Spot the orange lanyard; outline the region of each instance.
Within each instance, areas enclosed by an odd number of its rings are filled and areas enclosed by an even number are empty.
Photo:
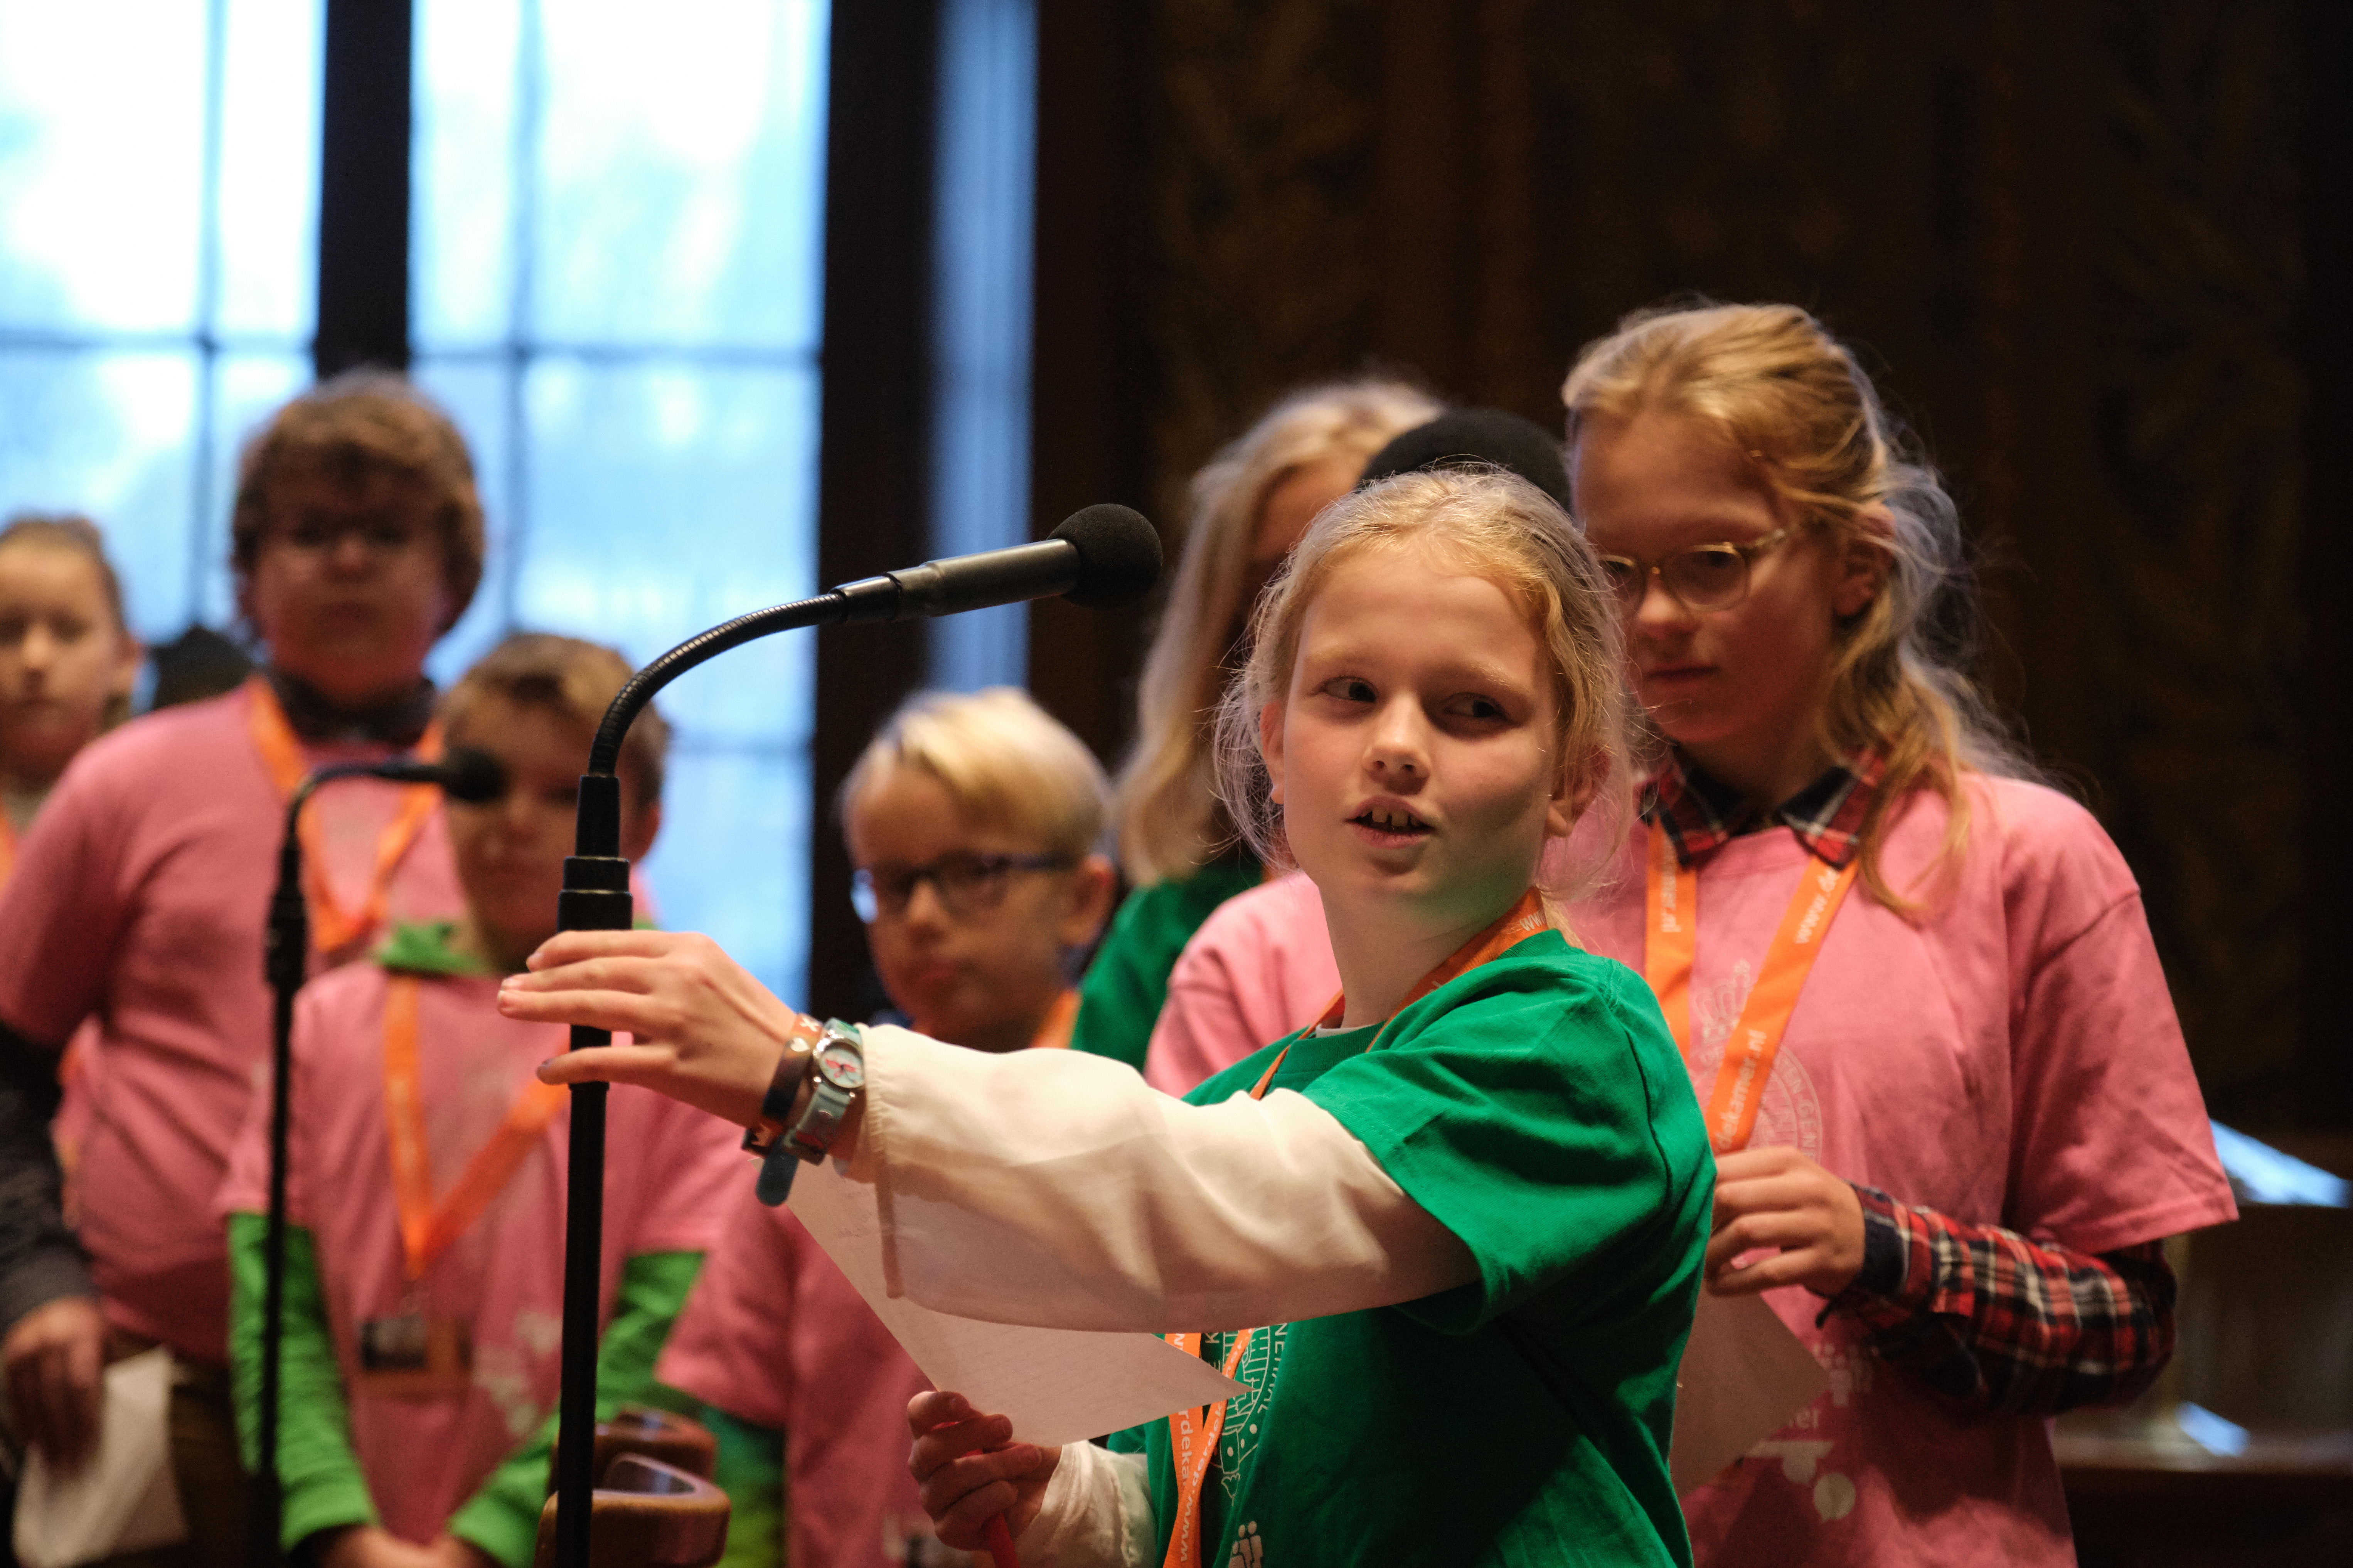
[[[1719,1155],[1744,1148],[1752,1135],[1762,1096],[1787,1026],[1821,945],[1860,867],[1860,856],[1841,868],[1810,857],[1730,1036],[1704,1110],[1713,1147]],[[1681,864],[1662,826],[1654,822],[1651,829],[1647,869],[1645,977],[1659,1001],[1673,1038],[1687,1058],[1694,1047],[1689,1005],[1697,935],[1697,871]]]
[[[1186,1407],[1169,1416],[1178,1507],[1163,1568],[1199,1568],[1201,1500],[1207,1475],[1222,1433],[1228,1403],[1222,1400],[1206,1407]],[[1365,1047],[1372,1050],[1398,1013],[1444,984],[1550,928],[1540,893],[1531,887],[1504,915],[1475,935],[1416,984]],[[1238,1331],[1219,1370],[1232,1380],[1253,1337],[1253,1330]],[[1250,1092],[1253,1100],[1262,1099],[1288,1054],[1288,1047],[1277,1054]],[[1190,1356],[1199,1355],[1202,1336],[1198,1333],[1170,1333],[1163,1337]],[[1335,996],[1317,1027],[1332,1027],[1345,1016],[1345,995]]]
[[[438,1206],[432,1200],[430,1165],[419,1083],[417,1013],[420,984],[415,974],[389,975],[385,1015],[384,1056],[385,1119],[406,1275],[413,1281],[419,1279],[433,1261],[476,1221],[531,1152],[565,1097],[565,1089],[529,1079],[490,1140],[471,1158]]]
[[[313,948],[323,953],[336,953],[363,939],[384,921],[392,877],[436,808],[438,790],[422,784],[406,788],[399,808],[379,835],[369,892],[358,911],[347,910],[335,899],[323,852],[317,799],[306,805],[298,829],[304,852],[304,893],[310,911]],[[282,801],[289,800],[311,770],[268,679],[257,675],[248,680],[248,731]],[[429,725],[415,751],[420,759],[438,762],[442,750],[438,721]]]
[[[1030,1043],[1030,1048],[1067,1048],[1070,1045],[1079,1005],[1079,994],[1075,989],[1066,988],[1057,999],[1036,1032]]]
[[[12,823],[8,821],[4,813],[0,813],[0,886],[4,886],[13,874],[17,850],[17,837]]]

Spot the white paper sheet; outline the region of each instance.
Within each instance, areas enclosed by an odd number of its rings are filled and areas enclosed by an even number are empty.
[[[82,1467],[67,1476],[54,1470],[37,1450],[28,1450],[17,1496],[13,1534],[16,1554],[26,1568],[58,1568],[185,1540],[187,1533],[172,1470],[169,1429],[172,1370],[169,1352],[161,1346],[114,1363],[104,1372],[100,1436],[97,1450]]]
[[[935,1386],[962,1394],[979,1410],[1011,1416],[1014,1440],[1054,1447],[1160,1418],[1188,1405],[1203,1405],[1240,1392],[1240,1385],[1155,1335],[1020,1327],[955,1317],[889,1297],[885,1284],[880,1215],[873,1189],[842,1176],[829,1161],[798,1172],[789,1201],[791,1209]]]
[[[1799,1410],[1828,1390],[1829,1378],[1814,1357],[1761,1296],[1717,1297],[1703,1290],[1678,1373],[1678,1399],[1670,1455],[1671,1479],[1678,1497],[1708,1481],[1786,1424]]]

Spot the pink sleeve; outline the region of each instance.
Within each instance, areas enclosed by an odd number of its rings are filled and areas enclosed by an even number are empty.
[[[310,984],[296,997],[291,1047],[295,1068],[290,1119],[288,1191],[288,1223],[300,1226],[311,1226],[301,1173],[309,1156],[302,1136],[311,1120],[306,1114],[306,1078],[315,1077],[319,1032],[333,1026],[328,998],[352,989],[334,983],[348,976],[332,976]],[[240,1127],[230,1148],[227,1172],[214,1202],[215,1213],[224,1220],[232,1213],[268,1213],[269,1139],[273,1079],[266,1058],[258,1067],[255,1091],[249,1096]]]
[[[60,1047],[103,1001],[107,968],[132,908],[122,855],[133,830],[105,775],[110,751],[94,759],[88,752],[69,767],[26,837],[0,906],[0,1019],[37,1043]]]
[[[643,1094],[657,1100],[650,1120],[651,1139],[638,1170],[656,1185],[658,1196],[647,1205],[626,1250],[630,1254],[666,1251],[708,1251],[719,1240],[738,1188],[749,1190],[753,1184],[754,1163],[741,1149],[742,1130],[720,1119],[644,1089],[621,1087],[615,1093]]]
[[[787,1211],[768,1209],[756,1202],[746,1160],[743,1181],[723,1217],[723,1227],[657,1365],[658,1379],[749,1423],[776,1429],[788,1429],[792,1401],[791,1338],[797,1291],[796,1244],[810,1247]]]
[[[1155,1088],[1177,1096],[1270,1043],[1308,1026],[1340,987],[1319,895],[1303,875],[1294,873],[1227,900],[1198,930],[1172,970],[1167,994],[1147,1052],[1144,1077]]]
[[[2039,1241],[2092,1253],[2105,1252],[2232,1219],[2237,1212],[2214,1150],[2211,1126],[2135,883],[2120,855],[2089,814],[2049,791],[2012,785],[2000,799],[2013,986],[2012,1055],[2014,1121],[2006,1226]]]

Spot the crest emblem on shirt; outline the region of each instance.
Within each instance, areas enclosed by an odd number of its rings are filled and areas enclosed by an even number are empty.
[[[1226,1504],[1230,1508],[1236,1496],[1240,1474],[1252,1463],[1258,1449],[1290,1325],[1279,1324],[1255,1330],[1234,1376],[1244,1391],[1229,1398],[1220,1436],[1216,1464]],[[1226,1344],[1216,1346],[1221,1358]]]
[[[1747,1146],[1757,1148],[1790,1146],[1818,1163],[1822,1158],[1822,1120],[1820,1098],[1792,1043],[1786,1039],[1775,1058]],[[1693,986],[1690,1002],[1695,1040],[1687,1066],[1696,1092],[1704,1104],[1724,1058],[1726,1043],[1757,977],[1754,964],[1742,960],[1717,984]]]

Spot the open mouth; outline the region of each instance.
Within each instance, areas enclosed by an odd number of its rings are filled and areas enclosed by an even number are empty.
[[[1374,834],[1402,840],[1423,837],[1433,831],[1430,826],[1403,807],[1389,805],[1372,805],[1349,819],[1351,823]]]

